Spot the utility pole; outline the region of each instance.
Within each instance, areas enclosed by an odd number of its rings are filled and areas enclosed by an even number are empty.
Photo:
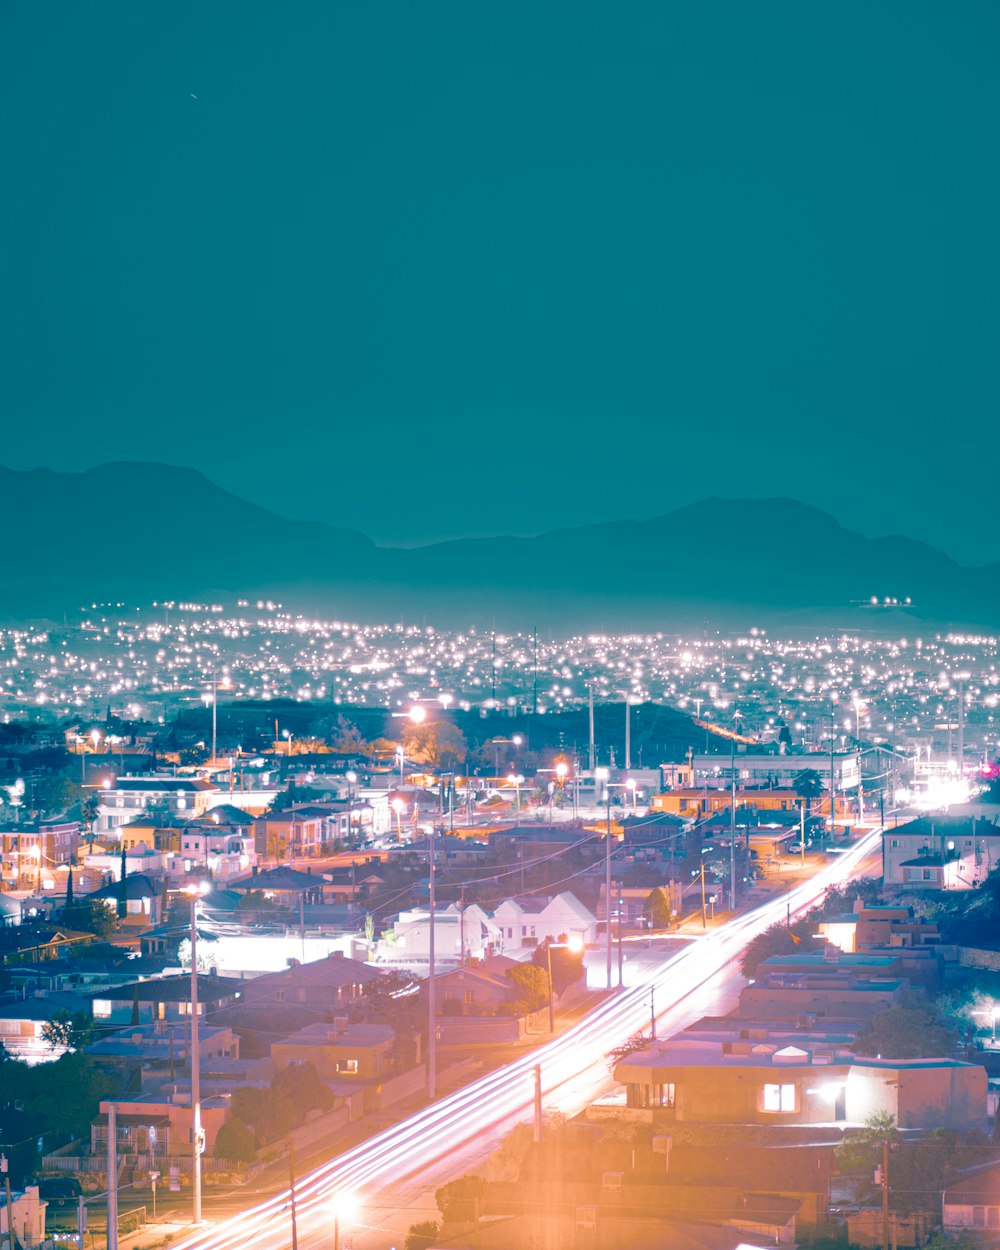
[[[116,1104],[111,1102],[108,1109],[108,1134],[107,1157],[108,1182],[107,1197],[107,1250],[118,1250],[118,1186],[116,1137],[117,1133],[116,1114]],[[8,1202],[8,1221],[10,1218],[10,1207]],[[10,1242],[13,1246],[13,1236]]]
[[[435,828],[432,824],[430,836],[429,905],[430,926],[429,947],[428,1007],[429,1016],[427,1093],[431,1101],[436,1100],[436,1032],[435,989]]]
[[[889,1184],[888,1169],[889,1147],[888,1138],[884,1138],[882,1144],[882,1166],[881,1170],[882,1202],[883,1250],[890,1250],[890,1224],[889,1201]]]
[[[296,1200],[296,1186],[294,1138],[290,1138],[289,1145],[289,1174],[290,1188],[289,1192],[290,1204],[291,1238],[291,1250],[298,1250]]]
[[[736,860],[735,855],[736,833],[736,799],[735,734],[731,739],[731,801],[730,844],[730,910],[734,910],[736,905]]]
[[[541,1066],[536,1064],[533,1069],[534,1073],[534,1143],[540,1143],[542,1139],[542,1093]]]
[[[591,682],[588,687],[589,705],[589,771],[593,774],[596,764],[595,739],[595,724],[594,701],[593,683]]]
[[[831,734],[830,757],[830,804],[831,808],[830,821],[830,829],[831,841],[835,834],[836,796],[835,761],[835,742],[836,736],[835,707],[831,707]]]
[[[624,764],[626,773],[631,769],[631,746],[630,713],[631,703],[629,695],[626,693],[625,704],[625,760]]]
[[[193,890],[190,895],[191,919],[190,945],[191,949],[191,1089],[192,1124],[192,1177],[193,1221],[197,1226],[202,1221],[202,1196],[201,1155],[203,1147],[203,1134],[201,1125],[199,1023],[196,902],[199,895]]]
[[[650,1011],[651,1033],[651,1039],[655,1041],[657,1036],[656,1031],[655,993],[655,984],[650,985]]]
[[[537,627],[535,625],[533,633],[533,679],[532,702],[532,714],[537,716],[537,696],[538,674],[538,650]]]
[[[805,825],[805,798],[800,799],[800,845],[801,863],[804,870],[805,867],[806,828]]]
[[[612,946],[611,923],[611,795],[609,781],[606,793],[607,811],[605,873],[606,958],[607,988],[609,992],[612,988]]]
[[[701,901],[702,923],[703,930],[707,929],[706,908],[706,899],[705,876],[704,858],[702,858],[700,875],[701,893]]]

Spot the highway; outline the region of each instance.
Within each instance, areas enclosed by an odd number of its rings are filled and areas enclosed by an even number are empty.
[[[349,1223],[354,1250],[387,1250],[401,1245],[408,1221],[435,1216],[431,1210],[413,1210],[422,1195],[451,1176],[459,1175],[487,1155],[513,1124],[532,1117],[534,1066],[541,1065],[544,1107],[574,1115],[610,1086],[606,1053],[634,1033],[649,1029],[651,991],[655,997],[659,1036],[666,1036],[711,1009],[726,980],[734,977],[733,962],[755,934],[812,906],[828,888],[859,872],[880,844],[881,831],[876,828],[805,881],[696,938],[656,966],[630,969],[636,981],[605,1001],[564,1034],[413,1114],[406,1120],[340,1155],[299,1180],[296,1189],[299,1250],[329,1244],[333,1222],[332,1208],[339,1195],[344,1204],[342,1239],[347,1232],[346,1196],[358,1199],[358,1216]],[[287,1191],[250,1207],[240,1215],[197,1229],[175,1244],[175,1250],[252,1250],[290,1246],[289,1197]]]

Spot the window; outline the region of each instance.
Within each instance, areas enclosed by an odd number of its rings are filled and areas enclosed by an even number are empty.
[[[507,935],[508,939],[513,939],[514,933],[513,928],[510,926],[507,930]]]
[[[922,881],[932,881],[932,871],[929,869],[922,869]]]
[[[281,1002],[285,1001],[285,989],[279,989],[275,991],[275,997],[277,1001]]]
[[[474,1002],[474,991],[470,989],[465,989],[463,995],[463,1001],[465,1005],[472,1005]]]
[[[899,839],[891,839],[890,844],[891,848],[899,848]]]
[[[626,1104],[629,1108],[640,1109],[676,1109],[676,1088],[674,1083],[666,1083],[649,1085],[631,1082],[626,1084]]]
[[[765,1084],[763,1088],[763,1111],[768,1112],[794,1112],[796,1108],[796,1086],[792,1084]]]
[[[105,1000],[98,1000],[93,1000],[92,1012],[95,1019],[106,1019],[110,1018],[112,1011],[111,1001]]]
[[[359,1069],[359,1064],[356,1058],[336,1060],[336,1072],[339,1074],[357,1074]]]

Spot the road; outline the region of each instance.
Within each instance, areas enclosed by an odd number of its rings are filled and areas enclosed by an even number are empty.
[[[349,1230],[354,1250],[386,1250],[401,1246],[408,1224],[420,1218],[434,1218],[433,1188],[481,1162],[515,1123],[530,1118],[533,1098],[533,1068],[541,1065],[544,1108],[574,1115],[612,1085],[605,1056],[613,1047],[649,1025],[651,993],[655,1002],[659,1034],[664,1037],[707,1013],[726,1010],[740,982],[733,963],[751,938],[777,921],[809,908],[829,887],[871,867],[870,856],[880,847],[880,831],[875,829],[812,876],[698,937],[653,966],[636,959],[629,972],[636,979],[559,1037],[410,1116],[407,1120],[347,1151],[300,1180],[296,1193],[300,1250],[329,1246],[335,1202],[343,1202],[342,1239]],[[200,1229],[175,1244],[175,1250],[270,1250],[290,1244],[288,1192],[254,1205],[240,1215]],[[357,1217],[347,1217],[349,1199],[359,1202]]]

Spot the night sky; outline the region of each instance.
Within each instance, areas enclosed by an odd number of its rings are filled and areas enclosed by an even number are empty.
[[[870,534],[901,532],[933,542],[966,562],[1000,558],[991,481],[998,385],[998,5],[985,3],[565,3],[217,3],[6,0],[0,10],[0,125],[4,438],[0,463],[78,470],[108,459],[155,459],[196,467],[227,488],[285,514],[352,525],[386,542],[543,528],[661,512],[708,495],[793,495]]]

